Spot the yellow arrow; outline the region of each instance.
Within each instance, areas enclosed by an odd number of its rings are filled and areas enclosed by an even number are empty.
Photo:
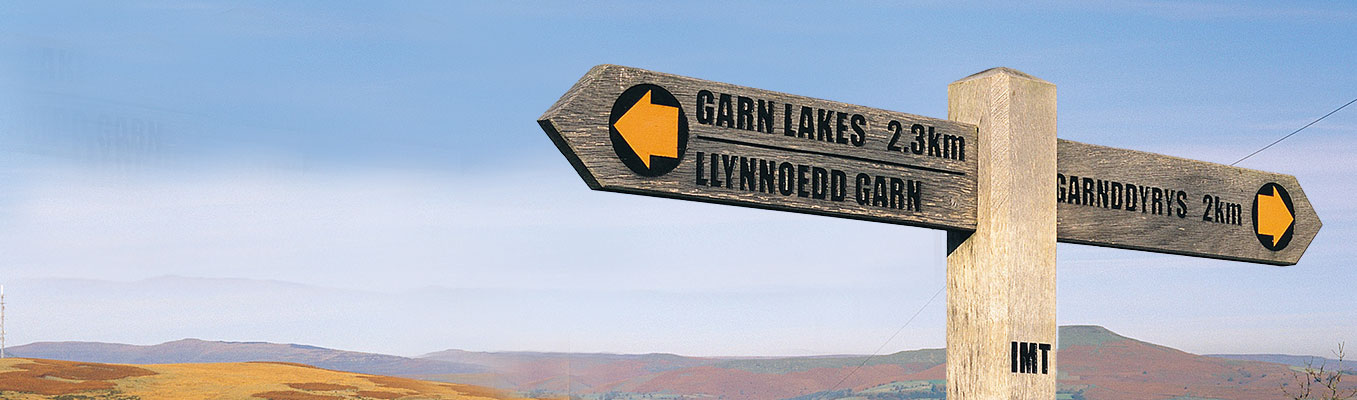
[[[1294,217],[1274,187],[1271,195],[1257,194],[1257,201],[1258,207],[1257,226],[1258,234],[1271,236],[1274,242],[1274,246],[1279,242],[1287,230],[1291,227]]]
[[[653,104],[651,98],[651,91],[647,91],[615,124],[615,128],[649,169],[652,155],[672,158],[678,158],[678,119],[679,111],[677,107]]]

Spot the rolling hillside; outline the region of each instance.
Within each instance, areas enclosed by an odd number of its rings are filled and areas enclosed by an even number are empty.
[[[1276,399],[1282,397],[1281,386],[1294,382],[1290,367],[1278,364],[1224,359],[1193,354],[1120,336],[1103,328],[1094,326],[1062,326],[1057,356],[1060,364],[1059,381],[1062,391],[1081,394],[1087,399],[1169,399],[1180,398],[1203,399]]]
[[[592,353],[491,352],[473,352],[458,350],[447,350],[424,355],[418,358],[464,365],[473,365],[489,373],[451,374],[427,373],[414,376],[449,379],[453,381],[520,390],[559,393],[607,390],[612,390],[611,385],[660,373],[714,364],[723,361],[718,359],[687,357],[670,354],[651,354],[631,355]]]
[[[135,365],[94,363],[17,358],[0,359],[0,399],[91,399],[132,400],[214,398],[233,399],[303,400],[384,399],[413,398],[423,399],[506,400],[514,398],[501,391],[473,386],[327,370],[299,364],[281,363],[199,363]]]
[[[184,339],[150,346],[89,342],[40,342],[10,348],[6,352],[17,357],[127,364],[202,363],[263,361],[293,362],[334,370],[382,375],[469,373],[484,370],[478,366],[428,359],[411,358],[379,354],[346,351],[294,344],[279,344],[259,342],[227,342]]]
[[[855,397],[872,399],[941,398],[945,377],[945,350],[925,349],[871,357],[849,356],[731,359],[702,359],[665,355],[663,366],[647,363],[647,356],[549,353],[481,353],[450,351],[427,354],[425,358],[482,365],[492,372],[476,374],[431,374],[419,376],[433,380],[482,384],[540,394],[569,394],[594,399],[633,399],[671,396],[690,397],[716,397],[733,400],[824,399]],[[1295,382],[1290,365],[1196,355],[1128,338],[1097,326],[1066,326],[1060,328],[1058,356],[1060,393],[1066,398],[1107,399],[1279,399],[1282,385]]]
[[[1314,367],[1324,366],[1328,368],[1340,367],[1339,360],[1322,357],[1289,355],[1279,354],[1208,354],[1207,356],[1227,359],[1266,362],[1301,367],[1313,366]],[[1357,368],[1357,363],[1350,359],[1345,359],[1341,363],[1341,368],[1345,370]]]
[[[497,388],[530,397],[574,396],[586,400],[663,400],[696,399],[747,400],[821,400],[851,397],[865,399],[940,398],[945,391],[945,351],[941,349],[913,350],[871,357],[856,355],[768,358],[703,358],[664,354],[637,354],[441,351],[414,358],[341,351],[308,346],[263,343],[211,342],[190,339],[153,346],[136,346],[81,342],[39,343],[13,348],[12,353],[22,356],[136,364],[186,362],[284,361],[306,363],[337,370],[397,375],[418,379]],[[1296,367],[1277,363],[1196,355],[1128,338],[1097,326],[1061,326],[1057,352],[1060,395],[1069,399],[1273,399],[1281,397],[1283,385],[1294,384]]]

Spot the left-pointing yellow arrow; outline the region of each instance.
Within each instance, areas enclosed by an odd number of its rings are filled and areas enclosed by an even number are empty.
[[[679,111],[678,107],[652,104],[652,91],[647,91],[615,124],[615,128],[648,169],[651,164],[651,156],[656,156],[678,158],[678,125]]]

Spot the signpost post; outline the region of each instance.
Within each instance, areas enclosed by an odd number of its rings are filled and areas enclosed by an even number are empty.
[[[1051,399],[1056,392],[1056,241],[1277,265],[1295,265],[1322,225],[1294,177],[1148,153],[1056,140],[1056,85],[1011,69],[993,68],[949,85],[949,121],[613,65],[595,66],[537,121],[591,189],[831,216],[948,230],[947,392],[950,399]]]
[[[965,360],[947,363],[947,399],[1053,399],[1056,395],[1055,345],[1057,337],[1056,312],[1056,203],[1050,192],[1050,178],[1056,171],[1056,85],[1008,68],[994,68],[949,84],[948,115],[953,120],[977,125],[980,134],[977,226],[973,232],[949,231],[947,263],[947,360]]]

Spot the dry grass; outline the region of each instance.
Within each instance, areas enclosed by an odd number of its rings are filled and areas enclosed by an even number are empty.
[[[292,366],[298,367],[309,368],[321,369],[321,368],[305,364],[289,362],[275,361],[248,361],[245,363],[254,364],[272,364]]]
[[[317,382],[309,382],[307,383],[287,383],[286,385],[294,389],[313,391],[328,391],[351,390],[359,389],[356,386]]]
[[[45,395],[63,395],[89,391],[109,390],[114,388],[115,384],[108,381],[137,376],[155,375],[154,372],[141,368],[128,366],[49,360],[36,360],[14,359],[22,362],[8,364],[8,371],[0,373],[0,390],[22,392]]]
[[[345,397],[330,395],[325,395],[308,393],[300,391],[271,391],[267,392],[255,393],[250,396],[268,400],[341,400]]]
[[[454,390],[460,393],[468,396],[498,399],[515,399],[510,394],[502,390],[487,387],[463,384],[447,383],[439,383],[443,386]]]
[[[414,391],[426,391],[437,386],[439,384],[432,382],[415,380],[413,379],[384,376],[364,376],[363,378],[384,388],[403,389]]]
[[[361,390],[356,393],[359,397],[363,398],[386,399],[396,399],[407,395],[395,392],[371,390]]]
[[[24,359],[0,359],[0,400],[19,399],[85,398],[149,399],[206,399],[329,400],[365,399],[512,400],[505,393],[488,388],[327,370],[298,364],[284,363],[242,363],[164,364],[135,366]]]
[[[397,389],[404,389],[418,392],[451,390],[464,396],[506,400],[515,398],[504,391],[496,389],[478,386],[449,383],[425,381],[413,379],[384,376],[365,376],[364,378],[382,387]]]

